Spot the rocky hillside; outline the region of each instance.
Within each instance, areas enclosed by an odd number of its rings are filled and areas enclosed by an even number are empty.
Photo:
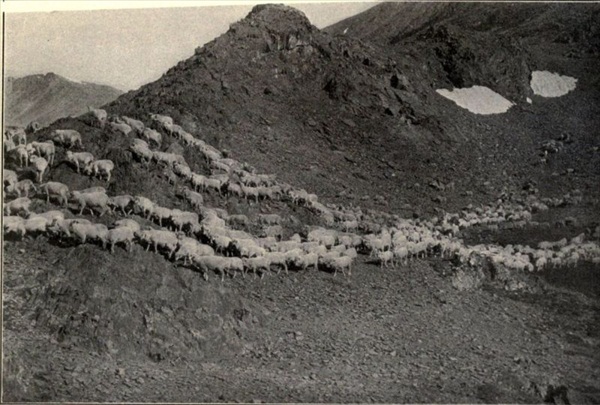
[[[438,188],[430,189],[428,183],[453,184],[478,199],[488,188],[519,187],[529,179],[542,183],[552,175],[572,168],[587,178],[574,180],[581,187],[586,187],[588,175],[598,175],[598,155],[591,150],[597,141],[592,135],[598,126],[597,54],[585,52],[567,72],[579,78],[578,90],[564,97],[527,104],[524,98],[533,97],[529,85],[530,71],[544,67],[526,45],[534,40],[524,23],[499,35],[469,28],[481,10],[475,7],[454,14],[454,5],[436,5],[416,23],[402,30],[402,18],[394,31],[376,15],[373,24],[384,28],[372,31],[372,38],[355,38],[350,24],[357,24],[358,32],[373,13],[388,14],[387,8],[401,6],[384,4],[326,30],[334,32],[350,27],[346,35],[334,35],[316,29],[298,10],[283,6],[258,6],[244,19],[232,25],[228,32],[197,50],[194,56],[169,70],[159,80],[128,93],[106,107],[111,112],[143,118],[148,110],[171,115],[188,130],[227,150],[238,159],[256,165],[262,172],[275,173],[285,180],[331,199],[369,206],[386,206],[407,214],[416,204],[428,210],[436,206],[430,199],[448,199],[448,204],[462,204],[459,193],[443,194]],[[518,104],[506,114],[481,117],[457,107],[434,91],[439,87],[466,86],[477,83],[491,87]],[[578,140],[564,156],[537,167],[540,144],[568,132]],[[427,21],[436,21],[439,15],[460,15],[465,24],[441,22],[426,30]],[[556,44],[553,62],[572,61],[566,54],[571,44]],[[553,178],[561,186],[549,188],[549,192],[573,185],[573,179]],[[500,10],[491,10],[481,15],[495,15],[497,21],[513,21]],[[544,36],[546,31],[556,32],[556,27],[539,24],[534,36]],[[593,23],[579,36],[592,44]],[[586,159],[571,160],[571,153],[584,154]],[[420,15],[420,5],[414,5],[413,15]],[[486,24],[490,26],[496,21],[489,17]]]
[[[15,78],[7,77],[5,84],[5,121],[7,125],[20,126],[27,126],[31,121],[36,121],[45,126],[62,117],[79,115],[87,111],[87,106],[98,107],[115,99],[124,92],[108,86],[91,83],[80,83],[72,81],[53,73],[47,73]]]
[[[11,401],[216,402],[330,402],[599,403],[600,395],[597,374],[600,315],[598,200],[600,173],[599,139],[600,95],[593,35],[577,34],[577,40],[527,46],[554,31],[568,34],[575,25],[587,33],[596,32],[588,13],[572,14],[580,23],[561,28],[540,24],[531,29],[500,9],[489,13],[476,5],[442,4],[405,6],[414,11],[394,14],[396,5],[382,5],[327,30],[318,30],[297,9],[264,4],[158,79],[103,106],[107,111],[62,118],[28,136],[28,141],[56,140],[56,156],[42,180],[65,183],[70,191],[106,187],[106,207],[100,191],[84,211],[73,192],[63,206],[43,193],[31,194],[30,212],[92,222],[94,227],[45,226],[43,220],[12,218],[16,233],[5,227],[3,254],[3,399]],[[485,84],[515,103],[505,114],[475,115],[437,93],[436,89]],[[560,98],[544,98],[531,93],[530,73],[540,69],[577,77],[577,87]],[[309,227],[317,224],[336,231],[305,267],[300,261],[313,254],[295,249],[282,270],[280,253],[307,241]],[[284,240],[252,258],[274,260],[257,268],[246,259],[239,268],[231,264],[242,256],[238,240],[255,241],[272,230]],[[182,229],[190,239],[214,249],[213,256],[231,263],[226,270],[202,266],[204,256],[184,258],[184,240],[169,232]],[[66,158],[83,151],[115,163],[109,180],[76,169]],[[103,243],[118,236],[111,229],[125,218],[164,234],[151,245],[148,232],[138,232],[111,248]],[[20,147],[5,153],[5,166],[20,180],[37,180],[34,166],[20,165]],[[342,244],[358,248],[343,275],[323,258]],[[78,130],[83,141],[74,145],[59,138],[53,129]],[[17,194],[5,187],[6,210],[18,214]],[[151,139],[153,133],[152,151],[141,149],[139,138]],[[177,225],[185,213],[202,221]],[[138,133],[123,122],[156,129]],[[391,224],[400,227],[392,234],[376,230]],[[24,237],[17,226],[21,220],[28,225]],[[487,28],[476,30],[478,14]],[[195,187],[201,201],[183,187]],[[5,170],[5,184],[15,187]],[[529,21],[537,21],[537,14],[529,11]],[[497,22],[501,35],[491,35]],[[353,35],[365,26],[365,36]]]

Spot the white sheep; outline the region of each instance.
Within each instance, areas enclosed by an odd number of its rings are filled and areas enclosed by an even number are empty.
[[[162,137],[160,133],[153,129],[149,128],[145,128],[142,133],[141,135],[148,143],[149,145],[152,141],[153,142],[159,147],[161,146],[162,141]]]
[[[139,134],[143,133],[145,126],[142,121],[137,120],[126,116],[122,116],[121,119],[134,130]]]
[[[121,219],[116,221],[115,221],[113,225],[114,228],[121,227],[128,227],[134,231],[135,232],[139,231],[141,228],[140,224],[135,220],[131,219]]]
[[[108,206],[109,198],[107,194],[100,192],[86,193],[82,193],[74,190],[71,194],[77,205],[80,209],[79,215],[82,215],[85,208],[87,207],[90,211],[92,216],[94,213],[94,209],[100,209],[100,217],[110,210]]]
[[[63,237],[71,237],[72,225],[76,223],[83,224],[92,224],[89,220],[82,218],[68,219],[64,219],[56,218],[52,220],[47,229],[51,233]]]
[[[273,237],[279,240],[282,238],[283,234],[283,228],[279,225],[275,225],[271,226],[263,227],[261,232],[263,237]]]
[[[351,268],[353,260],[350,256],[340,256],[328,258],[322,262],[323,264],[330,269],[334,270],[334,277],[339,270],[345,275],[345,269],[348,269],[348,275],[351,275]]]
[[[44,234],[50,221],[47,218],[39,216],[32,216],[24,221],[24,225],[26,233],[31,234],[39,235],[40,234]]]
[[[32,164],[33,168],[36,173],[36,175],[38,183],[41,183],[43,178],[44,173],[45,173],[48,168],[48,162],[44,158],[36,156],[32,156],[30,159],[30,163]]]
[[[109,181],[110,183],[111,173],[115,166],[111,160],[106,159],[102,160],[97,160],[88,165],[86,169],[86,174],[91,174],[95,177],[101,178],[105,175],[107,176],[106,180],[107,184]]]
[[[25,197],[29,197],[29,194],[32,190],[34,194],[38,191],[35,185],[31,180],[27,179],[18,182],[13,186],[12,190],[16,193],[18,197],[21,197],[23,194]]]
[[[153,158],[154,154],[152,150],[151,150],[146,142],[140,139],[134,139],[130,145],[129,150],[133,152],[133,154],[139,158],[142,163],[148,164]]]
[[[46,212],[38,214],[32,214],[29,218],[38,217],[45,218],[49,223],[53,223],[57,221],[58,220],[63,220],[64,218],[64,213],[61,211],[55,210],[51,210]]]
[[[19,165],[21,167],[23,167],[28,166],[29,162],[29,153],[26,145],[18,145],[10,150],[10,153],[18,159]]]
[[[260,257],[243,258],[242,260],[244,268],[248,269],[253,271],[254,276],[256,276],[257,270],[261,270],[261,280],[266,273],[270,270],[271,262],[270,258],[266,256],[258,256]],[[241,273],[245,276],[244,272]]]
[[[62,144],[64,146],[70,148],[77,145],[81,148],[83,148],[81,135],[78,131],[74,130],[66,129],[67,130],[62,129],[58,129],[53,131],[51,135],[51,139],[56,143]]]
[[[135,235],[136,237],[147,244],[146,251],[148,251],[151,245],[154,249],[154,252],[158,252],[159,247],[167,250],[169,259],[173,257],[178,245],[178,238],[176,234],[170,231],[148,229],[150,230],[140,230]]]
[[[377,258],[380,263],[381,268],[385,267],[389,267],[389,265],[391,262],[393,267],[393,261],[394,255],[392,251],[380,251],[378,252],[377,253]]]
[[[259,223],[267,225],[280,225],[282,222],[282,217],[277,214],[260,214],[259,213],[258,218]]]
[[[109,122],[109,127],[115,132],[119,132],[124,135],[127,136],[133,130],[131,126],[125,123]]]
[[[132,211],[131,206],[133,202],[133,197],[130,195],[120,195],[118,196],[110,197],[108,202],[109,208],[110,206],[115,213],[119,208],[124,215],[130,215]],[[129,213],[127,211],[129,207]]]
[[[141,213],[144,218],[149,219],[153,212],[155,207],[155,205],[152,201],[145,197],[141,196],[136,196],[133,201],[134,209],[135,213]]]
[[[159,226],[163,227],[163,220],[169,220],[172,214],[172,210],[168,208],[157,205],[154,205],[154,207],[150,217],[151,218],[158,222]]]
[[[3,169],[3,180],[5,188],[8,189],[12,188],[18,181],[18,177],[16,173],[16,172],[7,169]]]
[[[203,206],[204,202],[203,196],[197,192],[193,191],[187,187],[186,186],[183,190],[183,195],[184,197],[190,204],[194,209],[197,209]]]
[[[27,145],[28,148],[31,153],[36,153],[40,156],[45,158],[51,166],[54,162],[55,155],[56,153],[56,149],[53,140],[49,140],[44,142],[33,142]]]
[[[70,231],[77,237],[78,237],[81,243],[85,243],[90,240],[97,241],[102,243],[102,247],[105,248],[106,244],[106,240],[108,233],[108,228],[103,224],[84,223],[78,222],[73,222],[70,227]]]
[[[25,221],[22,217],[18,216],[3,216],[3,231],[5,235],[13,233],[17,234],[22,239],[26,233],[25,225]]]
[[[94,161],[94,157],[91,153],[87,152],[80,152],[74,153],[70,151],[66,151],[66,161],[70,163],[75,165],[77,173],[80,173],[80,169],[86,168]]]
[[[29,209],[32,201],[26,197],[20,197],[16,199],[4,204],[4,214],[7,215],[20,214],[18,213],[24,212],[28,217],[30,213]]]
[[[39,186],[39,191],[45,192],[46,196],[46,202],[49,203],[50,201],[50,197],[58,197],[60,203],[64,206],[66,206],[68,202],[69,190],[68,186],[62,183],[58,182],[47,182]]]
[[[110,249],[111,253],[114,253],[114,248],[115,244],[120,243],[124,243],[126,247],[126,251],[131,251],[132,246],[132,242],[134,238],[134,230],[128,226],[124,226],[108,230],[105,241],[110,245]]]

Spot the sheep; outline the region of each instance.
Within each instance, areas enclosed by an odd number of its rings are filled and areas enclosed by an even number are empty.
[[[359,223],[357,220],[353,220],[349,221],[345,221],[341,223],[341,225],[345,232],[352,231],[354,231],[358,229]]]
[[[174,260],[177,261],[182,258],[184,259],[184,265],[187,265],[188,260],[193,263],[194,258],[204,256],[210,256],[214,255],[214,251],[212,247],[200,243],[195,239],[181,235],[178,235],[179,239],[178,244],[178,248],[174,255]]]
[[[241,187],[239,184],[235,183],[228,182],[226,185],[225,190],[226,193],[236,196],[240,198],[244,197],[244,195]]]
[[[133,139],[132,143],[130,144],[129,149],[141,162],[147,164],[153,159],[154,153],[149,147],[147,143],[140,139]]]
[[[253,197],[256,202],[258,202],[259,198],[258,188],[254,187],[246,187],[243,183],[240,187],[245,200],[248,200],[248,197]]]
[[[148,143],[149,145],[152,141],[153,142],[158,146],[156,147],[160,147],[162,142],[162,137],[160,133],[153,129],[149,128],[145,128],[141,134],[141,135]]]
[[[42,182],[43,176],[46,171],[48,167],[48,162],[44,158],[36,156],[32,156],[30,159],[30,162],[33,166],[35,172],[36,172],[38,184]]]
[[[177,175],[187,180],[191,180],[192,176],[192,172],[193,173],[187,163],[186,163],[177,162],[173,163],[173,172]]]
[[[10,153],[18,159],[19,165],[21,167],[23,167],[28,166],[29,162],[29,153],[26,145],[18,145],[10,150]]]
[[[50,221],[47,218],[39,216],[32,216],[24,221],[24,226],[27,233],[39,235],[45,233],[48,225]]]
[[[160,129],[164,128],[166,127],[171,128],[174,126],[174,122],[172,118],[168,116],[152,113],[148,115],[150,116],[150,118],[155,125]]]
[[[146,230],[141,230],[135,233],[135,237],[141,241],[145,242],[147,245],[145,250],[148,251],[151,245],[154,249],[154,252],[158,252],[159,247],[166,249],[169,259],[173,257],[177,248],[179,240],[176,234],[170,231],[148,229]]]
[[[94,215],[94,208],[99,208],[100,212],[99,216],[101,217],[110,210],[108,204],[109,198],[107,194],[101,192],[87,193],[82,193],[74,190],[71,194],[77,205],[80,209],[79,215],[82,215],[85,208],[87,207],[90,211],[92,216]]]
[[[135,130],[137,134],[142,134],[145,128],[145,125],[140,121],[126,116],[122,116],[121,119],[134,130]]]
[[[80,169],[89,167],[90,164],[94,161],[94,157],[91,153],[87,152],[80,152],[74,153],[70,151],[66,151],[66,161],[76,166],[77,173],[80,173]]]
[[[53,140],[49,140],[44,142],[33,142],[27,145],[30,152],[34,152],[41,157],[45,157],[51,166],[54,162],[55,155],[56,153],[56,149]]]
[[[9,153],[10,152],[16,148],[16,146],[12,139],[7,139],[9,140],[4,140],[3,145],[4,151],[5,153]]]
[[[111,160],[106,159],[104,160],[97,160],[88,165],[86,169],[86,174],[91,174],[95,177],[102,178],[103,174],[107,176],[106,183],[110,182],[111,173],[115,166]]]
[[[353,260],[350,256],[341,256],[337,257],[333,257],[329,258],[322,263],[329,268],[334,270],[334,277],[340,270],[344,275],[345,273],[344,269],[348,269],[348,275],[351,275],[351,268]]]
[[[132,130],[133,130],[131,126],[125,123],[123,123],[109,122],[109,127],[115,132],[119,132],[124,135],[126,136],[130,134]]]
[[[102,109],[99,109],[88,106],[88,113],[86,114],[90,119],[91,117],[91,121],[89,121],[91,124],[100,128],[104,128],[105,125],[107,121],[108,115],[106,111]]]
[[[14,142],[14,138],[18,138],[16,143],[20,145],[22,144],[26,144],[27,142],[26,132],[24,128],[20,127],[12,127],[14,128],[10,128],[5,131],[5,140],[9,140],[13,142]]]
[[[258,256],[260,257],[244,258],[242,260],[244,268],[251,269],[255,277],[257,270],[261,270],[261,280],[264,276],[264,274],[270,270],[271,262],[270,258],[265,256]],[[241,273],[245,276],[245,272]]]
[[[59,220],[63,220],[64,218],[64,213],[61,211],[56,210],[53,210],[38,214],[32,214],[29,218],[39,217],[44,218],[50,223],[52,223]]]
[[[55,129],[51,134],[51,140],[66,147],[70,148],[77,145],[81,148],[83,148],[81,135],[78,131],[74,130],[66,129],[67,130],[61,129]]]
[[[237,215],[229,215],[227,219],[227,223],[231,225],[235,225],[246,226],[249,224],[249,220],[247,216],[245,215],[239,214]]]
[[[224,281],[225,270],[226,271],[230,268],[231,262],[227,258],[219,256],[202,256],[198,257],[194,257],[193,262],[194,266],[198,268],[204,272],[205,278],[208,271],[216,272],[221,274],[221,281]],[[243,270],[243,261],[242,263],[242,272]]]
[[[231,171],[231,167],[223,163],[219,160],[213,160],[210,164],[211,171],[212,170],[220,170],[225,172],[228,173]]]
[[[113,212],[116,212],[119,208],[124,215],[130,215],[132,212],[131,206],[133,202],[133,197],[130,195],[120,195],[118,196],[110,197],[108,203],[109,207],[111,207]],[[128,208],[130,208],[128,213],[127,210]]]
[[[155,160],[159,163],[164,163],[168,165],[166,166],[172,167],[176,163],[188,165],[185,160],[184,157],[178,154],[168,152],[154,151],[153,154],[153,160]]]
[[[139,231],[141,228],[140,224],[135,220],[131,219],[121,219],[116,221],[115,221],[113,225],[113,228],[124,227],[128,227],[134,231],[135,232]]]
[[[307,241],[316,241],[328,247],[330,247],[334,245],[336,241],[337,237],[336,231],[332,230],[327,230],[323,228],[318,228],[311,231],[307,234]]]
[[[282,221],[282,217],[277,214],[259,214],[258,216],[258,220],[260,224],[269,225],[280,225]]]
[[[92,224],[89,220],[83,218],[67,219],[53,218],[47,229],[51,234],[69,237],[71,236],[72,225],[76,223],[81,224]]]
[[[269,250],[273,251],[284,252],[290,251],[296,249],[300,249],[302,246],[300,242],[292,241],[283,241],[279,242]]]
[[[9,215],[18,214],[24,212],[27,216],[31,215],[29,209],[31,204],[31,200],[26,197],[21,197],[4,204],[4,211],[5,215]]]
[[[75,222],[70,225],[70,231],[72,231],[75,236],[79,238],[81,243],[86,243],[86,241],[91,240],[98,241],[102,243],[102,247],[105,248],[107,235],[109,230],[104,224],[99,224],[87,223]]]
[[[49,182],[42,184],[38,187],[40,191],[46,193],[46,203],[50,203],[50,197],[58,197],[59,201],[64,206],[66,206],[68,202],[69,190],[68,186],[62,183],[58,182]]]
[[[268,252],[263,256],[265,257],[269,260],[271,265],[274,266],[280,266],[284,268],[286,275],[288,272],[288,257],[286,253],[278,252]],[[279,274],[281,270],[282,269],[278,267],[277,274]]]
[[[27,179],[18,182],[13,186],[12,190],[16,193],[18,197],[20,197],[24,194],[25,197],[29,197],[29,192],[33,190],[34,194],[38,191],[35,185],[31,180]]]
[[[205,181],[208,179],[204,176],[196,173],[192,173],[191,178],[191,182],[193,186],[195,191],[204,190],[205,188]]]
[[[118,243],[124,243],[127,251],[131,251],[132,246],[132,242],[134,238],[134,230],[128,226],[124,226],[108,230],[105,241],[110,245],[110,249],[111,253],[114,253],[114,245]]]
[[[282,240],[281,239],[283,235],[283,228],[279,225],[275,225],[271,226],[268,226],[263,228],[261,233],[263,237],[274,237],[278,240]]]
[[[394,255],[392,251],[379,251],[381,252],[377,252],[377,258],[380,263],[381,268],[385,267],[389,267],[389,265],[391,262],[393,267],[393,261]]]
[[[3,181],[4,185],[6,188],[10,188],[14,186],[18,181],[18,177],[16,173],[16,172],[7,169],[3,169]]]
[[[5,235],[12,233],[18,234],[19,238],[23,238],[26,233],[25,225],[25,221],[22,217],[18,216],[3,216],[3,231]]]
[[[187,212],[174,209],[171,213],[170,219],[172,223],[178,231],[182,231],[186,226],[192,229],[195,225],[199,223],[199,218],[197,213],[193,212]]]
[[[194,191],[193,191],[187,187],[183,187],[183,195],[184,197],[190,204],[194,209],[198,209],[203,206],[204,202],[203,197],[202,195]]]
[[[235,239],[237,240],[232,240],[228,246],[227,251],[237,256],[248,258],[262,256],[266,254],[266,250],[262,247],[257,244],[254,240],[250,239]]]
[[[318,270],[319,255],[316,253],[308,253],[303,255],[297,256],[293,259],[293,265],[298,268],[300,268],[305,271],[307,267],[312,266],[317,270]]]
[[[151,214],[150,217],[151,218],[158,221],[159,226],[163,227],[163,220],[168,220],[170,219],[172,214],[172,210],[168,208],[155,205]]]
[[[204,181],[204,187],[207,188],[211,188],[219,192],[219,194],[222,194],[221,188],[223,184],[221,180],[214,178],[206,178]]]

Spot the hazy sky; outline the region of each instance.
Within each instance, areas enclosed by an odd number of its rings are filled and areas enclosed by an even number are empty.
[[[7,12],[5,22],[5,75],[19,77],[24,75],[52,72],[74,80],[108,84],[123,90],[130,90],[157,79],[167,70],[178,62],[192,56],[195,48],[202,45],[227,31],[230,24],[245,17],[256,3],[237,1],[235,5],[201,7],[75,11],[29,12]],[[374,6],[374,2],[314,3],[285,2],[290,5],[303,11],[313,24],[321,28]],[[64,2],[68,5],[85,2]],[[185,5],[198,4],[186,1]],[[134,5],[140,7],[140,2]]]

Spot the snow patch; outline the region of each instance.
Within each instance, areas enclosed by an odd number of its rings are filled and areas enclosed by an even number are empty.
[[[453,101],[459,106],[464,108],[473,113],[483,115],[504,113],[515,104],[485,86],[474,86],[469,88],[458,88],[453,90],[439,89],[435,91],[444,97]]]
[[[533,71],[530,85],[534,93],[535,94],[540,96],[549,98],[552,97],[559,97],[564,95],[575,89],[577,81],[575,78],[554,73],[547,71]]]

